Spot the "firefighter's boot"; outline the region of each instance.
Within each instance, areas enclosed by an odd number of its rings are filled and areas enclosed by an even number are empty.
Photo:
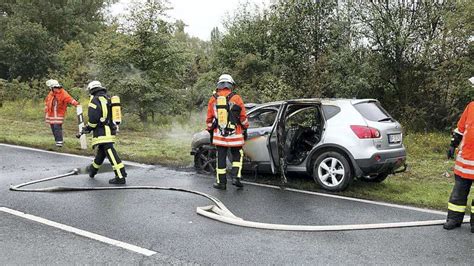
[[[226,183],[220,182],[221,183],[216,182],[213,184],[213,188],[224,190],[226,190]]]
[[[443,228],[447,230],[451,230],[461,226],[462,222],[463,221],[459,221],[452,219],[448,219],[444,225],[443,224]]]
[[[86,169],[88,173],[90,178],[94,178],[97,173],[98,173],[98,169],[96,168],[91,164],[92,165],[87,166]]]
[[[232,184],[238,188],[243,188],[243,184],[241,182],[241,178],[234,178]]]
[[[126,184],[126,181],[124,177],[122,178],[116,177],[114,178],[109,180],[109,184],[114,184],[118,185],[122,184]]]

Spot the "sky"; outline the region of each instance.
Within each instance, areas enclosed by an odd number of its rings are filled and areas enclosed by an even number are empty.
[[[217,26],[222,30],[222,23],[226,18],[228,16],[237,9],[240,3],[245,3],[245,0],[168,0],[170,6],[172,10],[168,11],[169,16],[174,19],[179,19],[183,21],[188,25],[185,30],[190,36],[198,37],[203,40],[209,40],[211,30]],[[117,15],[125,13],[127,8],[132,0],[120,0],[118,3],[114,4],[111,8],[112,15]],[[261,7],[268,7],[272,0],[249,0],[250,3],[255,4]]]

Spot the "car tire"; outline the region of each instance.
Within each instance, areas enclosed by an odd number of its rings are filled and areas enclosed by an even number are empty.
[[[380,174],[373,176],[364,176],[360,179],[366,182],[380,183],[382,182],[388,177],[389,173],[380,173]]]
[[[214,174],[216,170],[216,150],[214,147],[207,145],[203,145],[198,148],[196,153],[194,156],[194,166],[197,172],[199,173],[210,174]]]
[[[343,191],[349,186],[353,179],[352,171],[351,166],[348,161],[343,155],[338,152],[332,151],[321,153],[313,163],[313,179],[322,187],[326,190],[334,192],[339,191]]]

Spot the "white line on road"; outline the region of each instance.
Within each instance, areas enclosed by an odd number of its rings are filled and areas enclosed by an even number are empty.
[[[118,247],[141,254],[147,256],[151,256],[157,253],[151,250],[146,249],[130,244],[116,240],[93,233],[79,229],[66,225],[59,223],[43,218],[11,209],[4,207],[0,207],[0,211],[33,221],[56,228],[65,231],[69,232],[88,238],[108,244]]]
[[[95,157],[72,154],[50,151],[34,148],[21,146],[8,144],[2,143],[0,143],[0,146],[4,146],[7,147],[20,149],[32,151],[45,153],[59,155],[77,158],[86,159],[92,160]],[[127,161],[122,161],[127,165],[143,168],[149,168],[154,167],[151,165],[141,164],[139,163]]]
[[[390,207],[403,209],[440,215],[446,215],[446,212],[420,208],[402,205],[388,203],[369,200],[354,198],[336,195],[309,191],[302,190],[290,188],[285,188],[284,190],[300,193],[306,194],[326,197],[339,199],[352,201],[364,203]],[[242,183],[248,184],[256,186],[270,188],[277,189],[281,190],[281,188],[277,186],[257,183],[243,181]]]

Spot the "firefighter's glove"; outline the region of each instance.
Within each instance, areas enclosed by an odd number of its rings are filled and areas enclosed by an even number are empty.
[[[456,148],[452,146],[451,145],[447,152],[447,157],[448,159],[452,159],[454,158],[455,150]]]
[[[76,134],[76,137],[79,138],[83,135],[85,134],[89,134],[91,131],[91,129],[90,128],[86,126],[87,127],[83,127],[80,133]]]

